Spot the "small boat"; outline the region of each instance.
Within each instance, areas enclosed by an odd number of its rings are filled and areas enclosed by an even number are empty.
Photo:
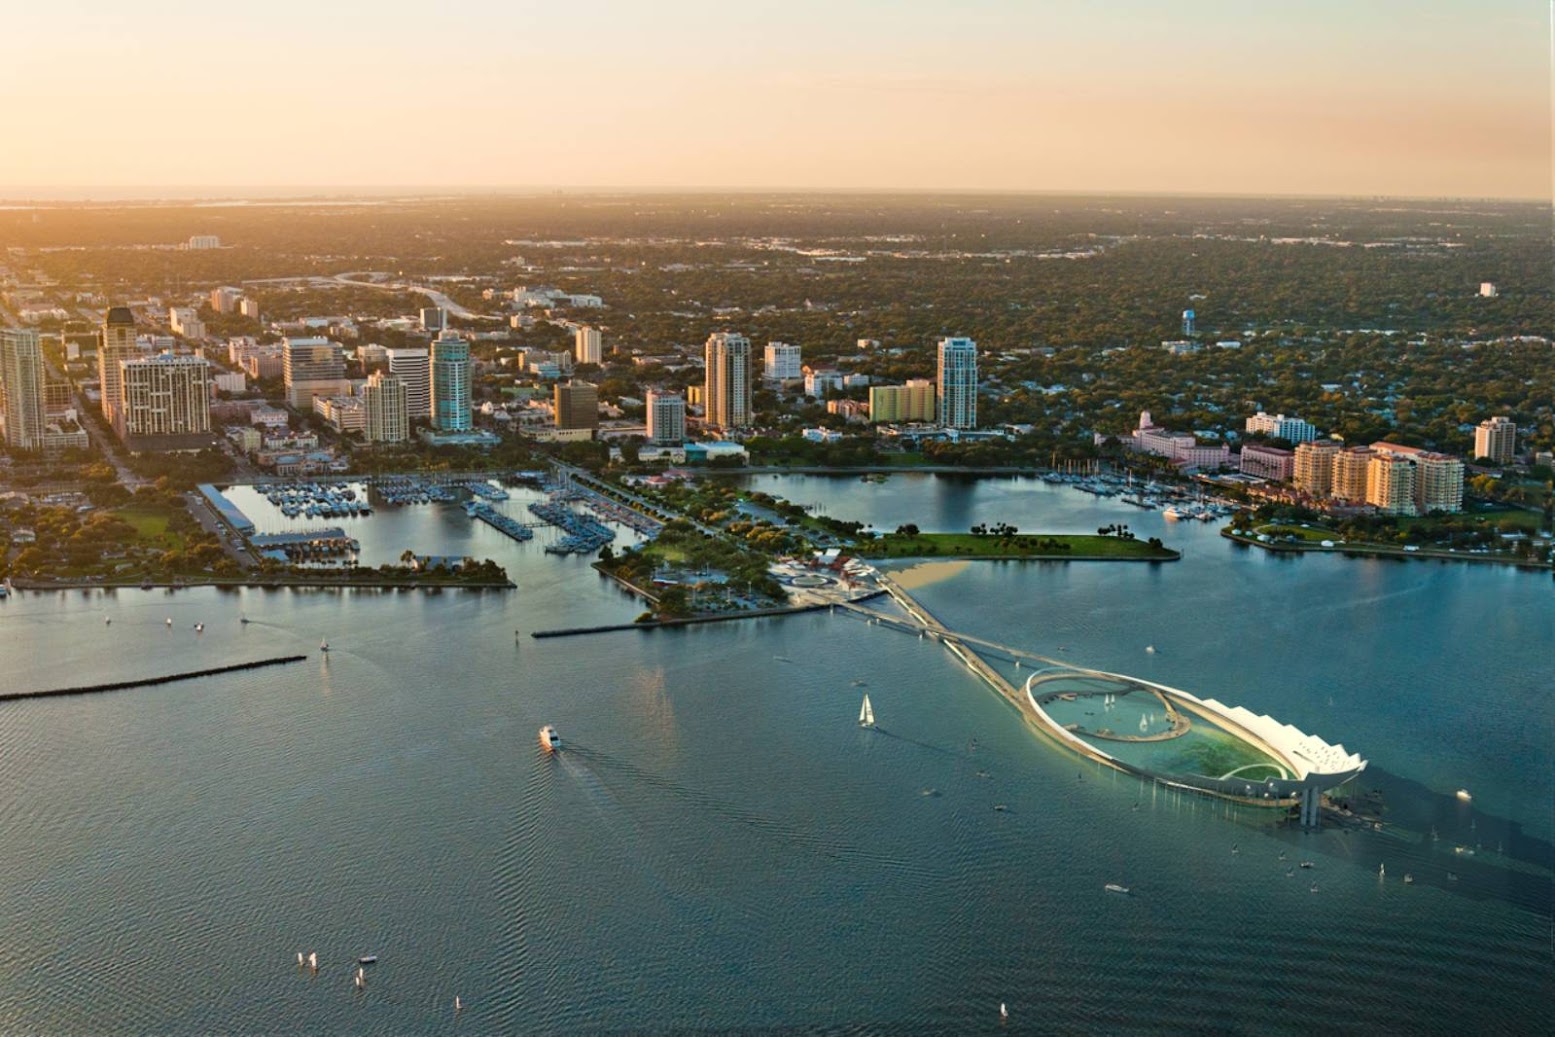
[[[296,958],[297,966],[300,968],[304,966],[305,962],[305,955],[301,952],[297,952]]]
[[[364,965],[375,964],[378,960],[378,955],[365,955],[359,957],[358,960],[359,965]]]
[[[1006,804],[995,804],[993,808],[995,812],[1007,812],[1008,808]]]
[[[1472,800],[1472,795],[1465,789],[1461,788],[1455,792],[1455,797],[1461,801],[1468,802]]]
[[[171,628],[173,621],[171,617],[166,617],[165,623],[167,627]]]
[[[1385,862],[1383,863],[1379,863],[1379,877],[1385,877]]]
[[[1125,895],[1130,895],[1131,891],[1129,887],[1113,883],[1109,883],[1104,886],[1106,891]]]
[[[560,740],[556,729],[550,725],[545,725],[538,731],[539,742],[543,750],[547,752],[554,752],[560,749]]]
[[[197,623],[193,626],[196,633],[203,633],[204,627],[204,623]]]
[[[461,999],[457,994],[454,1001],[454,1010],[457,1012],[462,1011],[463,1005]]]
[[[1303,869],[1310,869],[1314,867],[1314,862],[1307,860],[1305,861],[1301,861],[1299,865]]]
[[[246,625],[250,623],[250,620],[245,616],[240,618],[240,622],[242,625]]]
[[[1411,873],[1407,873],[1404,877],[1404,884],[1413,884],[1414,881]]]
[[[105,625],[111,625],[112,620],[111,617],[105,617]]]
[[[365,988],[365,977],[362,969],[358,968],[354,978],[354,982],[356,989],[361,990]]]
[[[310,952],[307,959],[309,968],[316,972],[318,968],[316,952]]]
[[[875,719],[867,692],[863,698],[858,722],[860,727],[867,728],[873,728],[875,725]]]
[[[1310,892],[1314,894],[1318,892],[1318,887],[1316,883],[1313,883],[1310,887]]]
[[[1154,645],[1147,645],[1144,651],[1148,654],[1156,654],[1156,649]]]
[[[329,645],[327,640],[322,640],[320,646],[320,651],[327,653],[330,649]]]
[[[1000,1020],[1008,1020],[1008,1011],[1005,1003],[1001,1002],[999,1008]]]

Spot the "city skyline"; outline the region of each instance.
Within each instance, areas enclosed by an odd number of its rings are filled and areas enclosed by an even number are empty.
[[[0,92],[13,119],[0,169],[0,198],[306,194],[308,190],[775,189],[1548,198],[1551,187],[1548,8],[1512,0],[1487,5],[1318,3],[1264,10],[1205,0],[1160,9],[1136,1],[1088,11],[1055,4],[975,3],[953,12],[923,4],[796,5],[734,10],[696,0],[645,10],[606,0],[581,5],[569,36],[539,31],[541,7],[474,3],[429,24],[408,4],[343,4],[324,13],[288,0],[259,11],[201,8],[182,0],[85,16],[68,3],[18,12],[10,19],[12,46]],[[555,115],[532,133],[512,130],[514,104]],[[335,148],[258,147],[256,141],[327,142],[345,133],[354,146]],[[444,147],[405,148],[420,135],[458,143],[460,162],[448,164]],[[137,61],[126,76],[116,54],[177,56],[178,61]],[[113,163],[83,162],[74,140],[88,140]]]

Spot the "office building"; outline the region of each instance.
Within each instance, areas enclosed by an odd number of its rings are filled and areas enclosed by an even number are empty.
[[[801,378],[803,372],[800,346],[781,342],[770,342],[765,346],[764,365],[764,379],[770,382],[792,381]]]
[[[1368,465],[1365,502],[1383,514],[1390,515],[1410,516],[1418,513],[1415,502],[1415,465],[1406,458],[1378,453],[1372,456]]]
[[[42,450],[45,421],[44,387],[45,371],[39,336],[35,330],[18,328],[0,328],[0,394],[0,400],[4,405],[4,439],[11,448],[19,450]]]
[[[1292,478],[1294,471],[1294,451],[1247,442],[1243,447],[1240,454],[1239,469],[1242,473],[1274,481],[1287,481]]]
[[[1330,496],[1333,486],[1333,467],[1335,458],[1342,448],[1341,444],[1335,440],[1323,439],[1298,444],[1294,452],[1293,477],[1295,488],[1316,498],[1324,498]]]
[[[1475,432],[1474,458],[1488,458],[1500,464],[1510,463],[1515,455],[1516,439],[1516,425],[1510,418],[1503,416],[1496,416],[1481,422]]]
[[[1318,439],[1318,431],[1313,425],[1299,418],[1286,416],[1282,414],[1272,415],[1260,411],[1246,420],[1245,431],[1249,433],[1263,433],[1275,438],[1284,439],[1294,444],[1312,441]]]
[[[371,442],[401,442],[409,439],[410,425],[407,387],[402,379],[391,373],[376,371],[369,376],[362,392],[365,415],[364,437]]]
[[[705,388],[704,403],[706,424],[721,429],[733,429],[749,426],[751,419],[750,363],[751,355],[750,341],[744,336],[730,331],[711,334],[705,345]]]
[[[588,326],[582,326],[575,331],[574,356],[575,362],[579,364],[593,364],[597,365],[602,363],[602,335],[599,330]]]
[[[1408,463],[1414,466],[1413,484],[1415,513],[1423,515],[1435,511],[1454,513],[1462,511],[1464,466],[1462,461],[1451,456],[1419,448],[1392,444],[1384,441],[1371,444],[1371,448],[1375,454]]]
[[[405,387],[407,403],[407,418],[412,421],[429,419],[431,413],[430,404],[430,361],[428,349],[422,348],[391,348],[386,351],[389,373],[399,378]]]
[[[339,345],[323,337],[285,338],[282,349],[283,373],[287,405],[305,412],[312,412],[312,400],[317,396],[339,396],[350,395],[350,384],[346,377],[344,353]]]
[[[555,428],[565,430],[598,429],[599,420],[597,387],[587,382],[571,381],[566,383],[558,383],[554,388]]]
[[[133,312],[127,306],[109,308],[102,327],[98,353],[98,370],[102,412],[106,421],[119,435],[123,436],[122,419],[122,379],[120,367],[121,362],[140,356]]]
[[[450,331],[444,331],[432,343],[429,357],[431,416],[433,427],[441,432],[469,432],[473,430],[472,402],[472,366],[469,343]]]
[[[844,378],[840,371],[833,369],[814,369],[805,371],[804,378],[804,387],[805,395],[817,399],[823,399],[828,392],[841,390],[844,385]]]
[[[198,318],[197,311],[189,307],[171,307],[168,312],[170,328],[174,334],[196,339],[204,338],[206,334],[205,325]]]
[[[869,388],[869,420],[873,423],[929,423],[934,421],[937,403],[934,383],[927,379],[914,379],[901,386],[874,386]]]
[[[440,307],[427,307],[419,309],[419,323],[422,330],[434,333],[440,333],[446,329],[446,314]]]
[[[1340,450],[1333,455],[1330,485],[1330,494],[1335,500],[1353,504],[1365,503],[1367,496],[1368,470],[1373,453],[1368,447],[1352,447]]]
[[[196,235],[189,238],[186,247],[191,250],[202,250],[219,249],[221,245],[219,236],[213,235]]]
[[[156,437],[185,437],[209,433],[210,370],[208,362],[198,357],[165,353],[159,355],[122,361],[120,365],[124,397],[124,439],[131,442],[149,436],[154,449]]]
[[[242,298],[242,289],[226,286],[215,288],[210,294],[210,304],[213,310],[219,314],[231,314],[237,312]]]
[[[970,339],[962,337],[947,337],[938,340],[937,384],[938,423],[948,428],[973,429],[977,428],[977,404],[978,376],[976,343]]]
[[[681,394],[650,389],[646,397],[647,435],[649,442],[655,445],[679,445],[686,440],[686,403]]]

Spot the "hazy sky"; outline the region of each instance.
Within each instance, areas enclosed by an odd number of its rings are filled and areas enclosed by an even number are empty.
[[[0,78],[0,193],[90,185],[616,186],[687,186],[1128,191],[1549,197],[1551,186],[1551,8],[1548,0],[937,0],[569,0],[267,0],[251,4],[205,0],[45,0],[7,5]]]

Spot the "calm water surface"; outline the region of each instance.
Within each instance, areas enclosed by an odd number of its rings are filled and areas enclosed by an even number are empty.
[[[885,529],[910,520],[929,530],[1008,520],[1028,530],[1084,532],[1118,520],[1187,550],[1175,565],[971,563],[916,592],[949,626],[1248,705],[1353,748],[1373,762],[1361,786],[1383,790],[1391,824],[1384,832],[1298,834],[1265,813],[1167,793],[1055,752],[938,646],[841,616],[810,615],[672,632],[533,641],[533,629],[630,620],[641,607],[587,568],[469,522],[455,506],[412,507],[350,525],[371,565],[406,550],[497,558],[519,584],[515,592],[214,591],[24,594],[0,604],[4,688],[46,688],[306,652],[306,663],[118,694],[0,705],[0,911],[0,1033],[441,1033],[782,1030],[800,1033],[998,1033],[997,1003],[1010,1004],[1009,1032],[1532,1032],[1545,1026],[1551,996],[1552,590],[1549,578],[1471,565],[1276,557],[1231,545],[1200,524],[1168,527],[1160,517],[1029,481],[897,476],[882,484],[796,476],[754,484]],[[543,758],[534,732],[554,722],[570,750]],[[883,730],[861,733],[853,721],[867,689]],[[351,989],[352,960],[378,953],[364,993]],[[298,973],[296,951],[319,951],[319,975]],[[1317,864],[1289,877],[1281,853]],[[1134,897],[1104,894],[1107,881],[1132,885]]]

